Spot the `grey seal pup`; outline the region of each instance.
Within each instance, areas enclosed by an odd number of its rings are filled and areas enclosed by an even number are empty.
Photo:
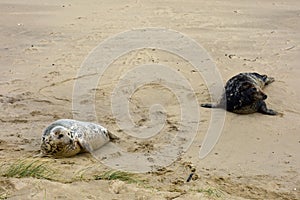
[[[80,153],[87,152],[92,152],[98,149],[110,141],[113,141],[118,139],[115,135],[111,134],[107,129],[100,125],[93,123],[89,122],[85,122],[69,119],[60,119],[50,124],[44,131],[42,135],[41,142],[41,152],[38,156],[42,157],[45,156],[50,156],[58,158],[61,157],[70,157]]]

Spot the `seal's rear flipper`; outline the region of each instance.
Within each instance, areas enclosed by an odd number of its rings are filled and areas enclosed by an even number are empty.
[[[200,104],[201,107],[210,108],[218,108],[220,107],[216,104],[208,103],[204,104]]]
[[[120,140],[120,138],[113,134],[109,131],[108,130],[108,135],[111,142],[115,142]]]

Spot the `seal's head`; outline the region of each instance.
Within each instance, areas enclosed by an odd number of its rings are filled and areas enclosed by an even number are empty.
[[[81,148],[76,138],[75,138],[70,130],[62,126],[56,126],[51,129],[46,129],[42,137],[41,146],[41,153],[45,156],[63,157],[67,157],[75,155],[81,151]]]
[[[257,101],[264,100],[268,97],[267,96],[261,89],[262,88],[257,87],[257,86],[250,83],[245,82],[247,83],[243,84],[243,90],[245,90],[241,93],[244,93],[244,98],[249,100],[253,102]]]

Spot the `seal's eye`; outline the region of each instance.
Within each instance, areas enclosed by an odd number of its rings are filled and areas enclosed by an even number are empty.
[[[254,92],[258,92],[257,88],[254,87],[249,90],[254,93]]]
[[[60,139],[65,136],[63,134],[59,134],[58,137],[58,139]]]
[[[245,90],[249,89],[250,88],[251,89],[252,88],[252,84],[251,84],[247,82],[246,82],[242,84],[242,89]]]

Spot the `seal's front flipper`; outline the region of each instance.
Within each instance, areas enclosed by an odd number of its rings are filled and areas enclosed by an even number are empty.
[[[81,148],[84,152],[91,152],[89,153],[93,152],[94,149],[92,148],[90,144],[88,144],[85,140],[81,139],[77,139],[79,140],[77,141]]]
[[[279,114],[275,111],[271,109],[268,109],[265,102],[261,102],[261,105],[259,110],[257,111],[263,114],[271,115],[275,115]]]
[[[263,114],[271,115],[275,115],[279,114],[275,111],[271,109],[262,109],[258,111],[262,113]]]

